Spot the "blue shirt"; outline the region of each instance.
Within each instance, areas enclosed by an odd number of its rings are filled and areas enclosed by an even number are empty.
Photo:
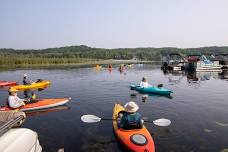
[[[26,85],[30,85],[31,83],[29,79],[25,78],[23,80],[23,84]]]

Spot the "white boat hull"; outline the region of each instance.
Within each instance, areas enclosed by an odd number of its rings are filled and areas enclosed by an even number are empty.
[[[197,63],[197,66],[196,71],[212,71],[213,73],[213,71],[217,72],[222,71],[222,68],[221,70],[222,66],[217,64],[212,64],[214,63],[211,64]]]
[[[3,135],[0,138],[0,151],[3,152],[42,152],[42,148],[39,142],[37,133],[29,129],[23,128],[19,128],[15,129],[11,129]]]

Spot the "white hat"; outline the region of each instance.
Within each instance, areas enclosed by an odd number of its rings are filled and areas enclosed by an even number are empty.
[[[140,108],[138,106],[135,102],[131,101],[127,103],[126,103],[124,107],[127,112],[135,112]]]
[[[29,75],[25,74],[24,73],[24,77],[27,77]]]

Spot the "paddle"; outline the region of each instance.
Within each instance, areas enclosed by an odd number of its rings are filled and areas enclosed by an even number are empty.
[[[98,117],[94,115],[83,115],[82,117],[81,115],[81,120],[86,123],[93,123],[100,122],[102,120],[116,120],[114,119],[107,119]],[[145,121],[143,122],[152,123],[158,126],[164,126],[162,127],[169,126],[171,123],[171,121],[167,119],[163,118],[161,118],[156,120],[155,120],[151,122],[152,121],[147,121],[143,120]]]

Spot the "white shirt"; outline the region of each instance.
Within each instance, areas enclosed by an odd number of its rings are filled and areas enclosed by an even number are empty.
[[[147,82],[145,82],[141,81],[140,86],[141,87],[150,87],[151,85]]]
[[[24,99],[20,99],[19,97],[15,96],[9,96],[8,99],[9,106],[12,108],[17,108],[24,105],[24,101],[23,103]]]

